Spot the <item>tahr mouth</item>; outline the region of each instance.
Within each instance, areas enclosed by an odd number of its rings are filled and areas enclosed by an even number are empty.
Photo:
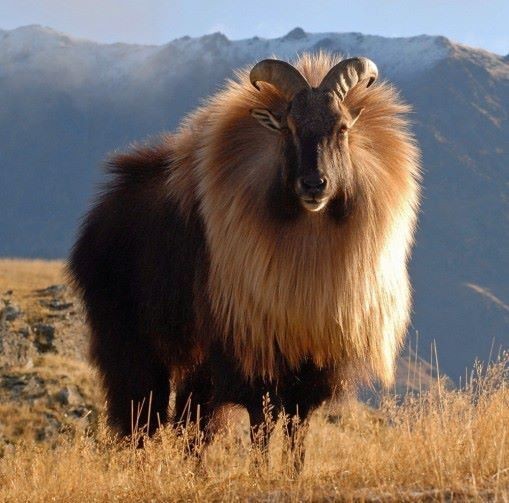
[[[327,202],[327,198],[318,199],[314,197],[304,196],[300,198],[302,206],[307,210],[311,212],[317,212],[324,208]]]

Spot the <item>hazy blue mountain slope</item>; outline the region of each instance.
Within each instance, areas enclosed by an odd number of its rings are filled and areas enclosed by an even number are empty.
[[[440,62],[428,76],[405,90],[406,98],[415,105],[416,131],[423,149],[425,170],[423,207],[413,265],[415,300],[414,327],[420,331],[427,347],[433,338],[437,340],[440,353],[448,371],[456,376],[475,355],[487,359],[493,343],[494,351],[509,341],[509,313],[470,288],[466,284],[482,285],[501,299],[509,300],[509,128],[508,124],[509,80],[498,76],[499,65],[488,71],[493,57],[461,49],[455,51],[447,60]]]

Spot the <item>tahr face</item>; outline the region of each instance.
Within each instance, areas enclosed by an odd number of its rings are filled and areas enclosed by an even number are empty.
[[[287,190],[292,191],[301,206],[309,212],[319,212],[325,209],[335,197],[346,192],[352,183],[352,169],[348,148],[348,131],[354,125],[362,110],[349,111],[334,92],[312,88],[302,90],[294,97],[281,117],[277,117],[268,110],[254,109],[251,114],[264,126],[283,136],[285,154],[283,179]]]

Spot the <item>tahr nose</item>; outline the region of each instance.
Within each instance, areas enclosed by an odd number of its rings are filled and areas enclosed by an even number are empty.
[[[300,181],[303,188],[306,192],[314,194],[318,194],[322,192],[325,188],[326,184],[326,179],[316,175],[307,176],[301,177]]]

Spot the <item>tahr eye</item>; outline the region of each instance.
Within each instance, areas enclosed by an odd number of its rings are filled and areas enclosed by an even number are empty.
[[[342,136],[348,131],[348,127],[344,124],[339,127],[339,135]]]

